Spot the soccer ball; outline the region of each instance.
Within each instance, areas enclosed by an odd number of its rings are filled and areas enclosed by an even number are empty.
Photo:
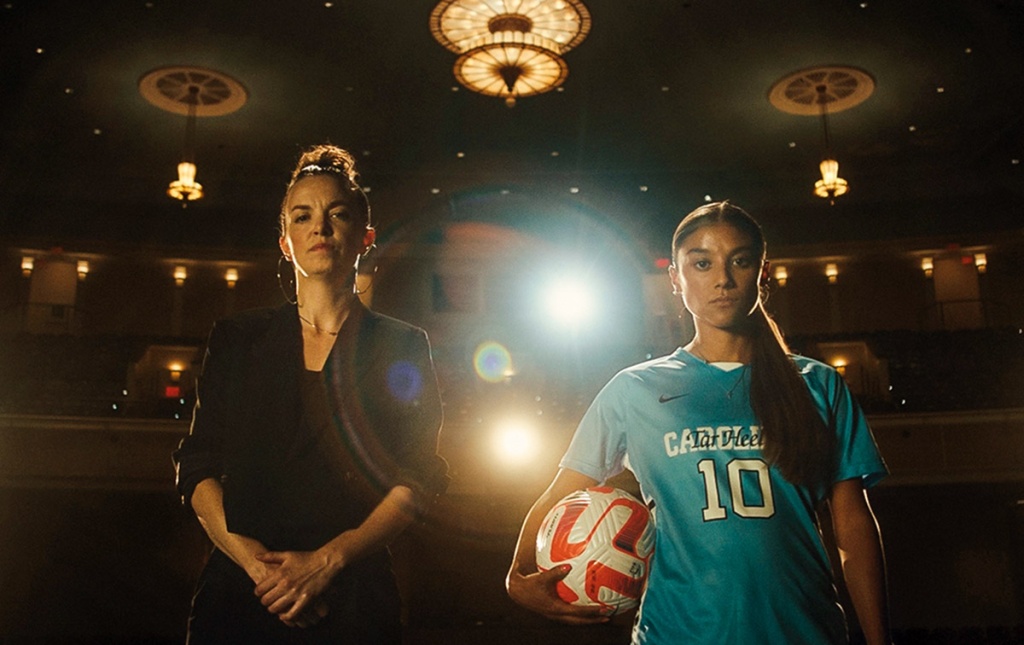
[[[642,502],[624,491],[611,487],[592,487],[572,493],[555,504],[546,516],[538,532],[536,544],[538,570],[545,571],[563,564],[572,565],[570,573],[557,583],[556,590],[561,599],[572,604],[610,608],[616,613],[637,607],[644,588],[654,547],[654,526],[648,509]]]

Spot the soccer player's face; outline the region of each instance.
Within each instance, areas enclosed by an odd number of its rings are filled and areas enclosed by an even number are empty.
[[[670,276],[685,305],[698,325],[708,324],[720,329],[735,329],[745,324],[759,301],[759,278],[762,264],[760,256],[749,235],[727,223],[717,223],[699,228],[683,240],[674,259],[675,263],[670,269]]]

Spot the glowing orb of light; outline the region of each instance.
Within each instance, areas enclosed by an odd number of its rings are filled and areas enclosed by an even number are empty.
[[[539,447],[539,439],[536,429],[518,420],[507,420],[496,427],[492,439],[492,448],[495,455],[501,462],[510,465],[516,465],[526,463],[536,457]]]
[[[513,374],[511,354],[502,344],[492,341],[487,341],[479,345],[475,350],[473,359],[474,369],[478,376],[485,381],[492,383],[500,382]]]
[[[577,281],[567,279],[563,279],[552,284],[545,294],[544,302],[548,314],[558,323],[566,327],[575,328],[588,320],[594,312],[594,301],[592,295],[585,285]]]

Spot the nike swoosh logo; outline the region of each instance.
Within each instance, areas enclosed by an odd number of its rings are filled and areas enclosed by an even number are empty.
[[[669,396],[664,394],[659,397],[658,402],[661,403],[665,403],[688,395],[688,393],[684,393],[679,395]]]

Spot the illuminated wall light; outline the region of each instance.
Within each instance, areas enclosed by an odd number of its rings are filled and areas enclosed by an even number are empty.
[[[85,280],[85,279],[88,274],[90,269],[88,261],[82,260],[77,261],[77,269],[78,279],[81,281]]]
[[[187,270],[185,266],[178,265],[174,269],[173,275],[175,283],[179,287],[183,285],[187,277]]]
[[[21,261],[21,267],[22,273],[24,277],[30,277],[32,272],[34,268],[34,258],[28,256],[24,256]]]
[[[834,368],[841,376],[845,376],[848,363],[845,358],[837,358],[832,361],[832,365]]]
[[[184,366],[178,362],[174,362],[168,365],[168,369],[170,376],[171,381],[176,382],[180,381],[181,375],[184,370]]]
[[[238,272],[236,268],[228,268],[225,272],[225,278],[227,285],[229,289],[233,289],[235,286],[239,278]]]
[[[976,267],[979,274],[984,274],[987,270],[987,258],[985,253],[976,253],[974,256],[974,262]]]
[[[774,277],[776,281],[780,287],[785,287],[788,279],[788,274],[787,270],[785,266],[776,266],[774,273]]]
[[[833,263],[828,263],[825,268],[825,275],[827,276],[829,284],[833,284],[837,282],[838,273],[838,269],[837,265]]]
[[[924,257],[921,261],[921,268],[927,278],[932,278],[934,269],[933,258],[929,257]]]

